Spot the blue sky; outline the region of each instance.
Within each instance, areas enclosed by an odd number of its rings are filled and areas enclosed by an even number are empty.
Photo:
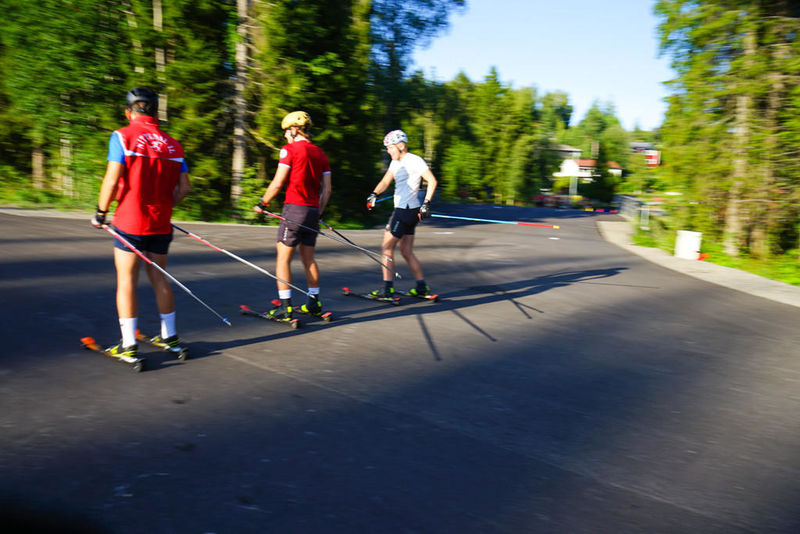
[[[666,107],[664,102],[667,92],[661,83],[673,77],[668,57],[658,57],[657,18],[651,13],[654,2],[646,0],[468,0],[466,11],[451,14],[449,30],[434,39],[428,48],[414,50],[414,69],[422,70],[429,79],[449,82],[462,70],[474,83],[483,80],[492,66],[496,67],[501,81],[516,88],[535,86],[540,93],[559,90],[567,93],[574,108],[572,124],[579,123],[594,100],[613,103],[624,128],[631,129],[637,124],[645,130],[661,125]]]

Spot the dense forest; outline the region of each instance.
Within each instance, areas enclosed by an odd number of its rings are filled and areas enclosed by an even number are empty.
[[[669,106],[661,131],[666,164],[658,175],[662,186],[682,193],[682,200],[672,208],[673,226],[704,232],[704,238],[719,242],[728,256],[747,255],[764,258],[797,250],[800,198],[800,5],[791,0],[658,0],[654,9],[662,22],[659,27],[662,51],[670,55],[676,75],[670,82]]]
[[[306,110],[314,120],[314,139],[331,157],[334,189],[328,215],[330,221],[367,221],[362,204],[388,163],[380,141],[387,130],[402,127],[410,136],[410,149],[426,159],[439,179],[441,200],[530,204],[545,191],[564,192],[569,184],[553,177],[563,157],[555,148],[563,144],[581,149],[582,158],[595,159],[599,170],[594,182],[580,184],[579,193],[603,205],[617,193],[672,192],[661,226],[702,231],[707,240],[720,243],[728,254],[767,257],[792,253],[798,248],[800,108],[800,13],[790,0],[661,0],[654,3],[662,52],[671,58],[674,72],[664,125],[656,132],[626,131],[617,119],[613,103],[596,102],[583,118],[574,117],[568,93],[511,87],[494,68],[478,81],[459,75],[448,81],[430,80],[413,68],[413,51],[434,39],[446,28],[453,13],[470,7],[465,0],[42,0],[35,2],[0,0],[4,18],[0,39],[0,202],[93,208],[104,168],[109,133],[123,125],[124,93],[133,86],[149,85],[160,94],[162,127],[185,145],[193,186],[193,193],[177,210],[180,217],[203,220],[254,220],[252,206],[274,173],[282,137],[279,120],[288,110]],[[662,166],[651,170],[629,144],[634,141],[655,143],[662,153]],[[625,171],[620,178],[609,173],[607,162],[617,162]]]

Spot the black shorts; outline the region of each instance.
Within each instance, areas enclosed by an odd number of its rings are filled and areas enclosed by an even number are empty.
[[[395,209],[385,229],[398,239],[406,235],[414,235],[416,226],[419,221],[418,213],[420,208],[395,208]]]
[[[169,247],[173,237],[172,231],[168,234],[138,235],[128,234],[116,228],[113,229],[133,246],[141,252],[150,252],[155,254],[166,255],[168,254]],[[134,252],[129,248],[116,237],[114,239],[114,247],[129,252]]]
[[[282,212],[282,216],[292,222],[282,220],[279,226],[278,233],[278,241],[289,247],[294,247],[299,243],[304,245],[313,247],[316,243],[320,215],[317,207],[289,204],[285,204]],[[306,226],[305,228],[298,225]]]

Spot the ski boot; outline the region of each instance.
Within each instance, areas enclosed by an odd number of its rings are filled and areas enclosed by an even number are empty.
[[[321,301],[315,297],[310,297],[307,303],[300,306],[296,311],[311,316],[319,318],[326,322],[330,322],[332,319],[332,312],[323,312]]]
[[[368,296],[377,300],[390,300],[395,298],[395,289],[392,287],[387,288],[383,287],[373,291],[368,294]]]
[[[134,344],[127,347],[122,347],[121,341],[120,344],[107,348],[106,351],[110,356],[115,357],[121,359],[138,359],[138,345]]]
[[[433,302],[437,302],[439,298],[437,294],[433,294],[430,290],[430,287],[426,285],[418,285],[414,288],[412,288],[401,294],[408,296]]]
[[[177,334],[163,339],[159,334],[151,338],[137,331],[137,339],[175,355],[179,360],[184,361],[189,357],[189,348],[182,346],[179,338]]]
[[[288,322],[292,320],[293,307],[289,304],[285,304],[276,298],[272,303],[274,307],[266,313],[269,318],[278,321]]]
[[[322,316],[322,307],[321,302],[318,298],[310,297],[307,303],[300,306],[299,311],[302,313],[315,316]]]
[[[177,334],[166,338],[162,338],[159,334],[155,336],[150,339],[150,343],[155,346],[163,349],[168,350],[180,346],[180,340]]]
[[[431,294],[429,285],[418,285],[418,286],[407,291],[407,295],[415,297],[427,297]]]
[[[95,338],[89,337],[83,337],[81,342],[85,348],[129,365],[136,372],[142,372],[145,368],[145,358],[138,357],[138,347],[136,344],[126,347],[122,347],[122,343],[112,347],[104,348],[96,342]]]

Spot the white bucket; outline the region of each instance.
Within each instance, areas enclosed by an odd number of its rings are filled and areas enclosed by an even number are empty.
[[[702,233],[691,231],[679,230],[677,233],[674,256],[681,258],[693,260],[697,260],[699,257]]]

